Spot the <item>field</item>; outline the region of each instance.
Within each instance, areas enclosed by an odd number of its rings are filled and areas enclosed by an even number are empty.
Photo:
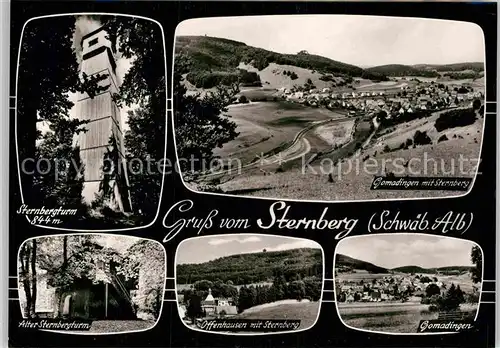
[[[484,118],[479,118],[470,126],[447,129],[438,133],[433,126],[438,115],[434,115],[429,118],[401,124],[375,138],[356,156],[351,156],[356,148],[356,142],[352,142],[345,147],[323,155],[309,166],[267,176],[257,175],[238,177],[220,186],[227,193],[242,187],[249,189],[249,195],[260,197],[270,197],[294,199],[338,200],[404,198],[446,196],[455,195],[462,192],[441,190],[431,191],[385,191],[369,189],[375,175],[391,172],[398,176],[405,175],[431,177],[447,176],[458,177],[473,177],[477,169]],[[426,131],[432,141],[432,144],[397,150],[408,138],[412,138],[417,130]],[[369,133],[368,125],[356,130],[358,139],[365,139]],[[334,177],[333,183],[328,178],[329,172]],[[391,148],[390,152],[384,152],[385,145]],[[438,140],[445,135],[448,140],[442,141]],[[306,177],[307,187],[302,185]]]
[[[303,329],[310,328],[315,322],[319,314],[320,302],[297,302],[293,303],[281,304],[269,307],[263,307],[261,310],[244,312],[230,319],[248,319],[271,320],[282,320],[286,319],[293,320],[301,320],[299,329]]]
[[[374,279],[380,279],[389,276],[389,277],[394,275],[390,273],[371,273],[359,271],[360,272],[352,273],[338,273],[335,277],[336,280],[343,281],[357,281],[362,279],[365,281],[371,281]]]
[[[438,314],[427,311],[428,305],[396,303],[384,306],[375,305],[368,303],[359,305],[357,304],[342,304],[338,303],[338,308],[341,320],[347,325],[351,327],[380,332],[401,333],[416,333],[418,326],[420,320],[428,320],[437,319]]]
[[[335,124],[328,124],[317,127],[314,131],[315,134],[325,141],[331,146],[339,146],[347,143],[351,141],[353,136],[353,132],[355,124],[355,120],[348,120]]]
[[[312,72],[311,70],[289,65],[283,65],[272,63],[264,69],[258,72],[263,85],[265,87],[276,89],[282,87],[291,88],[295,85],[304,85],[309,78],[317,88],[321,88],[330,87],[332,83],[318,79],[323,75],[318,72]],[[296,73],[298,78],[294,80],[287,76],[283,75],[283,71],[288,71]],[[240,67],[245,66],[244,64],[240,64]],[[336,80],[342,81],[341,77]]]
[[[238,159],[241,164],[245,165],[266,154],[273,153],[278,153],[280,148],[284,148],[291,143],[300,131],[316,122],[340,119],[346,116],[321,108],[311,108],[301,105],[282,101],[283,102],[259,102],[238,105],[229,108],[228,114],[237,125],[236,131],[240,133],[238,137],[232,141],[227,143],[221,148],[216,150],[215,154],[223,159]],[[307,136],[315,146],[329,148],[328,142],[317,136],[313,132],[309,132]],[[249,93],[258,93],[254,91]]]
[[[340,316],[343,322],[350,327],[373,331],[395,333],[417,333],[417,331],[420,320],[433,320],[438,319],[438,313],[428,311],[429,306],[416,303],[389,303],[385,304],[359,303],[353,303],[349,304],[343,303],[337,303]],[[468,318],[474,319],[477,311],[477,306],[461,305],[461,313]]]

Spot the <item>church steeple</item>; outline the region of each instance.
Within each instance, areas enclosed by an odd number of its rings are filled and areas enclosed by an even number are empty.
[[[207,298],[206,296],[205,303],[209,304],[207,303],[215,303],[215,300],[211,292],[211,290],[209,287]]]

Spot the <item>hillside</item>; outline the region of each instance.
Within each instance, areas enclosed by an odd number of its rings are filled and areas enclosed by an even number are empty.
[[[387,269],[377,266],[371,263],[352,258],[348,256],[341,254],[336,254],[335,267],[338,268],[347,268],[359,270],[365,270],[371,273],[388,273]]]
[[[392,269],[392,271],[396,272],[420,274],[434,274],[438,272],[445,273],[449,273],[458,272],[456,273],[468,272],[473,267],[461,266],[451,266],[436,268],[423,268],[419,266],[405,266],[396,268]]]
[[[479,73],[484,71],[484,63],[480,62],[468,62],[464,63],[460,63],[440,65],[430,64],[405,65],[395,64],[377,66],[366,69],[368,72],[383,74],[389,76],[411,76],[434,77],[440,77],[442,73],[461,73],[468,74],[475,73],[475,75],[479,75]]]
[[[376,73],[383,74],[389,76],[411,76],[434,77],[439,77],[440,75],[438,72],[424,68],[420,68],[413,66],[397,64],[391,64],[389,65],[385,65],[373,67],[366,69],[368,71],[372,73]]]
[[[411,265],[407,266],[398,267],[391,270],[400,273],[411,273],[418,274],[416,273],[425,274],[436,273],[434,269],[426,269],[419,266]]]
[[[484,62],[466,62],[464,63],[460,63],[441,65],[422,64],[412,66],[415,68],[434,70],[442,72],[450,71],[457,72],[457,71],[472,70],[478,72],[484,71]]]
[[[435,274],[438,272],[446,274],[447,273],[461,273],[470,271],[472,267],[464,266],[449,266],[437,268],[425,268],[414,265],[403,266],[391,269],[382,268],[371,263],[360,260],[341,254],[337,254],[335,266],[337,268],[347,268],[355,270],[364,270],[373,273],[387,273],[391,272],[400,273],[427,274]]]
[[[190,284],[200,280],[216,281],[218,278],[224,282],[231,280],[236,285],[264,282],[270,280],[277,271],[284,274],[286,280],[293,279],[297,274],[303,278],[311,276],[317,276],[322,278],[323,273],[322,250],[309,248],[301,248],[282,251],[266,251],[254,253],[232,255],[220,258],[199,264],[181,264],[177,265],[176,274],[177,284]]]
[[[380,80],[386,80],[385,76],[369,72],[356,66],[337,61],[321,56],[302,51],[296,54],[284,54],[270,51],[260,48],[249,46],[244,43],[226,39],[206,36],[177,36],[176,40],[175,53],[178,59],[180,55],[187,59],[187,64],[183,66],[181,73],[188,73],[186,79],[198,87],[210,88],[215,83],[229,84],[238,80],[241,69],[237,69],[241,63],[250,64],[260,72],[273,63],[280,65],[287,65],[306,69],[323,74],[330,74],[335,76],[358,77]]]

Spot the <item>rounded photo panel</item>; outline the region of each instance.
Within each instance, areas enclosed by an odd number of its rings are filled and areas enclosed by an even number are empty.
[[[166,145],[166,69],[163,30],[159,23],[148,18],[113,14],[77,14],[37,17],[27,21],[22,31],[17,70],[15,131],[16,135],[17,165],[22,204],[16,213],[25,215],[29,222],[40,227],[84,232],[141,228],[152,224],[157,216],[163,184],[163,162]]]
[[[28,239],[21,246],[18,253],[19,304],[24,320],[20,325],[71,334],[89,334],[93,335],[145,331],[155,326],[161,315],[164,297],[166,272],[166,253],[164,248],[158,241],[128,236],[105,234],[65,234]]]
[[[466,240],[440,236],[409,233],[398,233],[350,237],[343,240],[337,245],[334,263],[335,296],[338,314],[343,323],[350,328],[372,332],[391,334],[420,334],[457,332],[457,325],[472,327],[477,316],[481,297],[483,274],[483,253],[479,244]]]
[[[192,238],[182,241],[178,248],[176,256],[176,287],[178,312],[183,324],[194,330],[213,333],[236,335],[251,335],[294,332],[306,330],[314,326],[319,316],[322,296],[324,269],[324,254],[320,245],[312,240],[259,234],[229,234]]]
[[[471,22],[418,18],[357,15],[274,15],[260,16],[196,18],[183,21],[176,27],[173,83],[175,143],[183,180],[187,188],[197,192],[257,198],[327,202],[440,198],[465,195],[472,189],[478,168],[483,136],[485,108],[485,39],[481,27]]]

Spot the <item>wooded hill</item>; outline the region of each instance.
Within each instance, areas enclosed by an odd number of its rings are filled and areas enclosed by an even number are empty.
[[[435,274],[439,272],[444,274],[451,273],[459,273],[468,272],[474,267],[470,266],[450,266],[435,268],[425,268],[413,265],[403,266],[391,269],[389,269],[377,266],[371,263],[360,260],[341,254],[336,254],[335,267],[340,270],[364,270],[373,273],[392,273],[390,272],[401,273],[426,274]]]
[[[441,65],[429,64],[406,65],[398,64],[381,65],[364,69],[360,67],[342,62],[318,55],[310,54],[306,51],[301,51],[296,54],[283,54],[247,45],[242,42],[221,38],[206,36],[177,36],[175,46],[175,67],[182,74],[187,74],[185,79],[199,88],[210,88],[219,84],[228,85],[237,82],[252,86],[260,86],[261,82],[258,74],[254,72],[250,74],[244,70],[238,69],[240,63],[250,64],[259,71],[263,70],[271,63],[298,67],[321,73],[326,76],[331,75],[345,78],[348,82],[354,77],[359,77],[376,81],[387,81],[389,76],[397,77],[406,76],[439,77],[444,71],[451,78],[464,78],[479,77],[484,70],[484,63],[478,62],[471,62]]]
[[[249,284],[270,281],[276,273],[278,271],[283,274],[287,281],[295,280],[298,274],[301,278],[316,276],[322,279],[323,275],[323,266],[322,253],[320,249],[306,248],[301,248],[282,251],[264,251],[256,253],[240,254],[223,257],[200,264],[177,264],[176,275],[177,284],[191,284],[200,280],[206,280],[213,281],[220,280],[224,282],[232,281],[233,284],[238,285]]]
[[[392,269],[392,271],[396,272],[420,274],[434,274],[439,272],[444,274],[451,273],[459,273],[468,272],[473,268],[466,266],[452,266],[436,268],[423,268],[419,266],[403,266]]]
[[[181,68],[185,69],[180,73],[188,73],[186,79],[191,83],[199,87],[212,87],[212,83],[203,82],[208,79],[225,84],[235,81],[240,73],[238,67],[241,61],[246,64],[250,63],[259,71],[264,69],[271,63],[295,66],[337,76],[361,77],[369,79],[382,80],[387,80],[387,78],[375,72],[370,72],[356,66],[337,61],[321,56],[302,51],[296,54],[284,54],[270,51],[260,48],[249,46],[241,42],[220,38],[205,36],[177,36],[175,49],[177,66],[177,58],[182,55],[187,59],[188,63]]]
[[[371,273],[390,273],[386,268],[380,267],[368,262],[363,261],[341,254],[336,254],[335,267],[339,269],[348,269],[365,270]]]
[[[467,74],[474,74],[474,76],[479,76],[479,73],[484,71],[484,63],[478,62],[472,62],[468,63],[461,63],[441,65],[424,64],[410,65],[393,64],[377,66],[366,69],[368,72],[382,74],[389,76],[410,76],[433,77],[437,77],[441,76],[440,72],[449,72]]]

